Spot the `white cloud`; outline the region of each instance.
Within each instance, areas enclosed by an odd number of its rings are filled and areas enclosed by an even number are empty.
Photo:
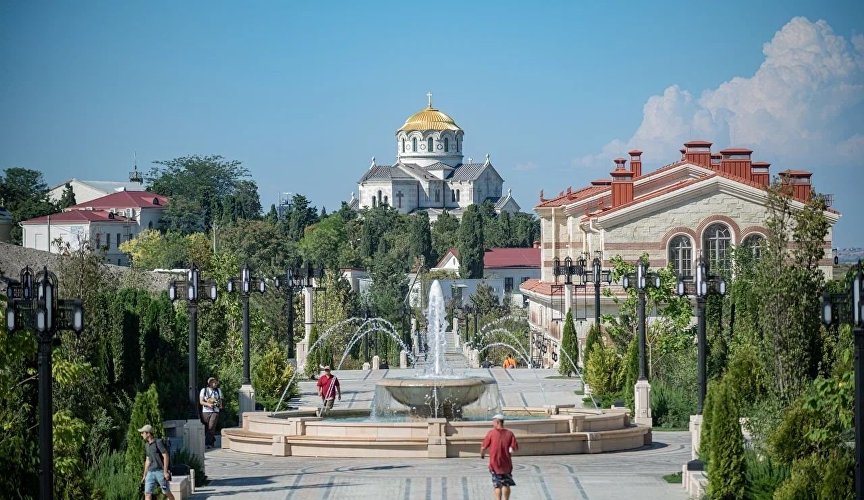
[[[859,130],[851,130],[849,117],[862,111],[864,99],[864,35],[853,36],[850,43],[844,37],[836,35],[826,21],[813,22],[797,16],[783,26],[763,48],[765,59],[756,72],[750,77],[735,77],[713,89],[704,90],[698,98],[675,85],[666,88],[662,95],[651,96],[644,106],[642,123],[632,137],[626,140],[616,139],[607,144],[600,153],[574,160],[576,166],[605,165],[634,146],[643,149],[645,161],[653,164],[676,159],[678,150],[688,139],[707,139],[715,143],[715,151],[731,145],[754,148],[754,159],[763,159],[782,166],[786,164],[806,165],[837,164],[864,156],[864,137]]]

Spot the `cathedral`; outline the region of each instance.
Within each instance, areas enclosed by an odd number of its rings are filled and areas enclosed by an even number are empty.
[[[405,214],[425,210],[433,222],[444,210],[459,218],[467,206],[490,201],[494,205],[496,212],[517,212],[521,210],[509,192],[503,193],[503,179],[493,166],[488,154],[483,162],[475,163],[469,158],[468,163],[463,163],[463,140],[464,132],[451,117],[432,106],[431,93],[429,93],[427,107],[409,117],[396,132],[397,163],[390,165],[377,164],[373,158],[370,167],[358,182],[359,199],[353,197],[349,204],[354,209],[370,208],[386,204]]]

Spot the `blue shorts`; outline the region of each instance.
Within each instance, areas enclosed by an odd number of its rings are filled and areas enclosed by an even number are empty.
[[[515,486],[515,482],[510,474],[498,474],[491,472],[493,487],[497,489],[503,486]]]
[[[145,494],[152,494],[154,489],[154,485],[158,484],[164,494],[170,491],[169,483],[164,477],[164,472],[161,470],[152,470],[147,473],[145,481],[145,486],[144,490]]]

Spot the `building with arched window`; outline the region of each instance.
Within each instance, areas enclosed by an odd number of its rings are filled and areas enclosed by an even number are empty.
[[[750,149],[730,148],[714,153],[708,141],[685,142],[680,160],[649,173],[642,173],[642,151],[629,151],[629,159],[616,158],[609,178],[593,181],[579,189],[569,188],[553,198],[542,197],[534,209],[541,221],[541,277],[522,283],[521,292],[529,299],[529,323],[532,329],[551,338],[553,344],[559,341],[567,303],[573,312],[580,338],[586,334],[594,316],[593,287],[573,287],[570,297],[564,297],[564,287],[556,284],[552,268],[554,259],[576,258],[585,253],[601,256],[604,268],[609,268],[612,257],[619,256],[631,263],[646,253],[652,268],[669,266],[684,279],[692,279],[700,255],[704,257],[711,273],[730,272],[731,256],[736,247],[747,248],[755,258],[760,258],[767,234],[769,163],[752,161]],[[791,209],[802,209],[812,194],[811,173],[799,170],[779,171],[779,179],[790,195]],[[612,298],[625,296],[620,284],[608,285],[610,295],[601,298],[601,313],[615,313],[618,307]],[[819,264],[828,279],[832,277],[833,261],[828,253]],[[829,207],[825,213],[830,225],[836,224],[840,214]],[[832,233],[829,229],[824,246],[831,249]]]
[[[462,143],[464,132],[450,116],[433,107],[430,93],[428,107],[410,116],[396,132],[397,148],[397,158],[394,164],[379,164],[373,159],[369,168],[358,183],[359,197],[350,199],[349,207],[359,209],[387,204],[403,213],[410,213],[420,210],[428,212],[430,219],[434,221],[444,210],[459,218],[467,206],[488,201],[493,202],[496,212],[519,212],[520,208],[509,191],[503,191],[503,179],[493,165],[488,154],[483,162],[475,163],[469,158],[467,162],[463,162]]]

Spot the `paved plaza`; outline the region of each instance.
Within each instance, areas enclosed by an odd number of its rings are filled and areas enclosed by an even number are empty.
[[[389,459],[385,457],[366,459],[287,457],[246,454],[217,448],[206,453],[206,468],[210,484],[197,490],[193,498],[260,499],[372,499],[376,500],[405,499],[477,499],[492,498],[492,489],[486,460],[475,458],[423,459]],[[524,456],[514,455],[514,477],[517,483],[511,498],[596,500],[625,498],[652,499],[683,499],[687,497],[680,485],[666,483],[661,476],[679,471],[690,456],[689,434],[681,432],[654,432],[654,445],[640,450],[590,455]],[[558,374],[554,370],[504,369],[499,368],[460,370],[472,375],[493,376],[497,381],[505,406],[541,406],[553,404],[581,404],[581,383],[570,379],[549,378]],[[339,406],[349,408],[368,408],[373,400],[375,382],[381,378],[415,374],[414,370],[390,370],[372,371],[336,371],[342,385],[343,399]],[[320,402],[316,395],[314,380],[299,383],[301,394],[290,402],[292,406],[301,405],[318,406]]]

